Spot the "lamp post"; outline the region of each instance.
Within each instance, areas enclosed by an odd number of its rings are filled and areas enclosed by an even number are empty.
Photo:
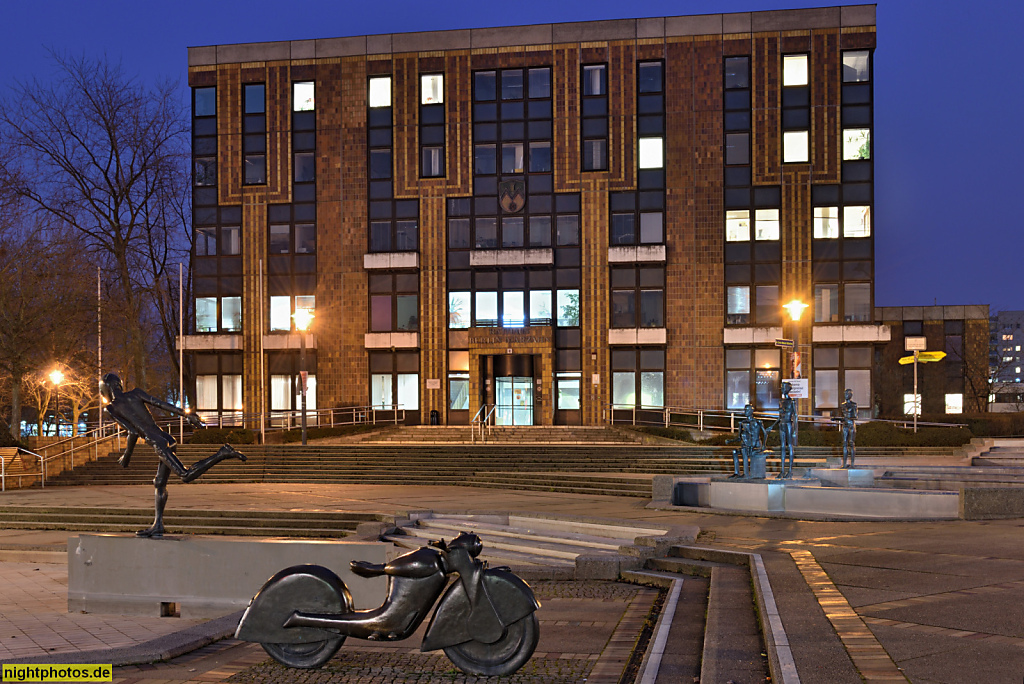
[[[781,306],[788,312],[793,323],[793,352],[790,358],[790,377],[795,379],[804,377],[801,373],[800,354],[800,317],[808,305],[798,299],[795,299],[787,304]],[[798,408],[797,414],[794,418],[793,425],[793,433],[795,437],[800,430],[800,412]],[[797,407],[800,407],[800,400],[798,397],[797,402]]]
[[[295,326],[300,334],[300,382],[301,404],[301,443],[304,447],[307,443],[307,403],[306,392],[307,388],[306,347],[306,333],[314,315],[311,309],[299,308],[293,315]]]
[[[59,387],[64,379],[64,375],[60,369],[54,369],[48,376],[55,388],[56,396],[55,421],[56,425],[55,432],[55,436],[59,437],[60,416],[59,395]]]

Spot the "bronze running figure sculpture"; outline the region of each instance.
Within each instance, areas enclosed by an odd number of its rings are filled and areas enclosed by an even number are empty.
[[[166,487],[171,470],[185,483],[192,482],[216,464],[228,458],[237,458],[244,462],[247,458],[227,443],[214,455],[199,461],[188,467],[184,466],[175,453],[176,441],[169,433],[160,429],[148,409],[147,404],[173,414],[183,416],[193,427],[205,427],[204,423],[195,415],[156,398],[139,388],[126,392],[118,375],[110,372],[103,377],[101,392],[107,403],[105,407],[109,416],[128,432],[127,447],[118,462],[122,467],[127,468],[137,442],[140,436],[154,448],[160,461],[154,482],[155,490],[155,517],[152,527],[136,532],[139,537],[160,538],[164,535],[163,515],[168,495]]]

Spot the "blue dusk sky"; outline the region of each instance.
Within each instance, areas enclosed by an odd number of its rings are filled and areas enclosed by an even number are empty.
[[[993,311],[1024,308],[1024,290],[1019,281],[1024,243],[1022,218],[1013,208],[1020,192],[1024,154],[1024,80],[1020,67],[1020,27],[1024,25],[1024,2],[928,0],[880,0],[877,5],[877,47],[875,55],[875,170],[876,305],[990,304]],[[4,89],[17,79],[48,76],[47,49],[117,59],[143,79],[179,78],[184,102],[188,46],[541,23],[810,7],[828,3],[793,0],[651,0],[635,3],[606,0],[521,0],[517,2],[367,2],[306,0],[299,3],[262,0],[239,2],[180,0],[171,2],[38,0],[34,2],[4,2],[0,39],[0,77]]]

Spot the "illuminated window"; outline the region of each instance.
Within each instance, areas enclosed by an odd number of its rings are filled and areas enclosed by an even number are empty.
[[[831,239],[839,237],[839,216],[838,207],[816,207],[814,210],[814,232],[813,237],[817,239]]]
[[[758,209],[755,213],[755,240],[778,240],[780,236],[779,209]]]
[[[727,315],[726,324],[743,325],[749,323],[750,315],[750,286],[729,286],[727,289]]]
[[[430,74],[421,76],[421,104],[438,104],[443,103],[443,82],[444,78],[443,74]]]
[[[856,129],[843,129],[843,160],[863,160],[870,159],[870,129],[862,128]]]
[[[639,168],[643,169],[648,168],[662,168],[664,164],[663,161],[663,139],[659,137],[651,138],[639,138]]]
[[[958,414],[963,413],[963,396],[961,393],[945,394],[945,414]]]
[[[375,77],[369,79],[369,108],[391,107],[391,77]]]
[[[783,161],[787,163],[792,163],[805,162],[809,161],[809,136],[808,131],[787,131],[783,133]]]
[[[313,82],[297,82],[293,84],[293,111],[314,111],[314,98],[315,86]]]
[[[921,415],[921,394],[904,394],[904,415]]]
[[[843,82],[863,82],[869,80],[870,53],[866,50],[860,50],[856,51],[847,51],[843,52],[843,71],[842,78]]]
[[[795,55],[785,55],[783,58],[783,86],[804,86],[808,85],[808,57],[805,53]]]
[[[843,208],[843,233],[844,237],[849,238],[870,237],[871,233],[871,206],[847,206]]]
[[[727,242],[748,241],[750,238],[750,219],[749,210],[733,210],[726,212],[726,238]]]

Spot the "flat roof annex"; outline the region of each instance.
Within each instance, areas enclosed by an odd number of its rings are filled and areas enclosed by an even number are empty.
[[[188,47],[188,63],[190,67],[262,61],[332,58],[360,55],[408,53],[449,50],[478,49],[600,41],[802,30],[836,27],[875,26],[876,4],[804,9],[595,21],[373,35],[363,36]]]

